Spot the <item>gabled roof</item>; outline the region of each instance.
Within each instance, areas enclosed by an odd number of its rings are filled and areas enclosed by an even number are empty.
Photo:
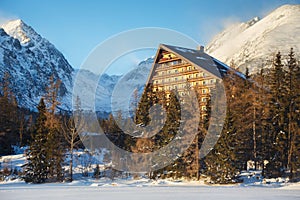
[[[158,54],[161,49],[174,53],[176,56],[192,64],[196,67],[200,67],[201,69],[202,70],[211,75],[215,77],[220,79],[223,78],[224,74],[226,74],[228,70],[232,70],[235,71],[235,70],[213,57],[209,55],[202,51],[198,50],[181,47],[168,45],[164,44],[160,44],[155,60],[156,62]],[[244,78],[244,74],[237,72],[235,73],[243,78]]]

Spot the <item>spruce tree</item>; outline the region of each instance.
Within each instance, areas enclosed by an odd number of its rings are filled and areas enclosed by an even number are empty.
[[[25,171],[25,176],[24,178],[26,182],[39,183],[43,183],[47,180],[49,172],[49,164],[47,156],[47,145],[46,147],[47,139],[48,129],[46,125],[47,118],[46,115],[46,107],[43,98],[42,98],[37,108],[38,110],[38,116],[35,125],[35,129],[33,133],[32,134],[32,140],[30,144],[29,151],[27,157],[27,162],[25,166],[24,173]]]
[[[232,102],[234,96],[228,94],[227,92],[232,91],[227,89],[231,87],[231,76],[224,79],[226,91],[227,101],[227,110],[226,117],[222,132],[217,142],[213,148],[206,156],[204,160],[206,167],[206,172],[205,170],[206,175],[210,177],[210,183],[231,183],[236,181],[236,177],[238,173],[238,168],[237,170],[236,165],[237,161],[235,148],[236,146],[236,131],[237,133],[236,127],[234,124],[233,106]],[[214,109],[219,110],[217,102]],[[219,124],[211,124],[211,126],[216,126]],[[219,98],[217,94],[215,98]],[[219,87],[217,82],[216,87]]]
[[[270,89],[269,112],[269,119],[268,123],[271,124],[269,131],[269,138],[266,142],[269,150],[268,154],[268,159],[269,163],[266,167],[266,175],[272,177],[277,177],[282,175],[287,165],[287,138],[288,138],[285,125],[286,118],[286,106],[285,97],[286,91],[285,77],[285,73],[283,69],[283,66],[280,52],[278,52],[275,58],[273,63],[273,67],[270,72],[269,81]]]
[[[292,180],[296,178],[297,171],[300,167],[300,131],[299,133],[300,125],[300,112],[299,114],[300,107],[300,67],[295,58],[294,52],[292,47],[288,56],[288,57],[287,69],[288,67],[287,76],[287,102],[288,106],[287,107],[288,125],[287,129],[288,133],[288,139],[287,137],[288,143],[288,167],[290,171],[290,179]]]
[[[151,84],[147,84],[145,88],[140,101],[137,108],[136,113],[135,120],[137,125],[142,126],[147,126],[150,122],[149,111],[151,107],[151,106],[153,106],[152,96],[153,98],[152,92],[153,94],[153,88]]]

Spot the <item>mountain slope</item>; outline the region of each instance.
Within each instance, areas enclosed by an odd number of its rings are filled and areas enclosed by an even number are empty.
[[[235,65],[239,66],[241,71],[244,71],[247,66],[250,70],[250,72],[258,71],[264,63],[270,64],[273,58],[274,54],[280,51],[284,54],[286,54],[292,46],[296,52],[300,52],[300,5],[285,5],[278,8],[262,19],[260,20],[256,17],[248,22],[239,24],[235,24],[229,27],[214,37],[212,41],[206,46],[206,52],[228,64],[233,60]]]
[[[141,62],[135,69],[121,78],[121,76],[103,74],[101,77],[89,71],[85,70],[74,70],[60,51],[55,48],[55,46],[35,32],[34,29],[27,25],[21,20],[14,20],[2,25],[0,29],[0,79],[1,81],[6,71],[11,75],[12,88],[15,95],[20,106],[34,110],[40,99],[46,92],[46,88],[49,84],[50,77],[53,76],[55,80],[60,79],[62,82],[60,89],[59,99],[61,103],[61,108],[68,110],[72,109],[73,86],[76,79],[80,71],[80,78],[79,91],[84,93],[83,98],[96,97],[95,104],[96,111],[101,114],[106,114],[111,112],[111,98],[116,86],[122,90],[125,94],[129,94],[128,88],[135,85],[139,87],[144,84],[153,62],[151,58]],[[90,107],[89,103],[91,99],[82,99],[82,108]],[[114,100],[120,101],[121,96],[115,91]],[[92,89],[96,86],[96,92]]]
[[[60,97],[63,102],[66,96],[70,96],[69,92],[72,87],[72,79],[73,69],[61,53],[50,42],[43,38],[30,27],[20,20],[13,20],[1,26],[0,33],[0,80],[5,72],[9,72],[11,76],[12,88],[20,105],[27,108],[33,109],[39,101],[40,97],[44,95],[46,87],[48,86],[50,77],[53,76],[55,80],[59,79],[63,82],[60,87]]]

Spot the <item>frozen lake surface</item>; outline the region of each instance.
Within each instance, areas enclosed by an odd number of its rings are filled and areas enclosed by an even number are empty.
[[[188,200],[212,199],[213,200],[251,199],[256,200],[260,199],[269,200],[277,200],[281,199],[285,200],[294,199],[300,199],[300,184],[293,184],[282,187],[272,186],[242,186],[242,185],[226,186],[187,185],[154,184],[135,183],[131,184],[121,185],[114,183],[101,184],[95,183],[85,185],[81,183],[65,184],[46,184],[36,185],[21,183],[10,183],[8,184],[0,184],[0,199],[7,200],[57,200],[61,199],[66,200],[81,200],[85,199],[92,200],[96,199],[109,200],[117,200],[121,199],[128,200]]]

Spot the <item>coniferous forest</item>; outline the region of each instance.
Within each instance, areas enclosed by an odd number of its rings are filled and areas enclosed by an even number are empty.
[[[226,92],[227,108],[225,123],[219,139],[211,151],[203,158],[199,158],[199,152],[210,124],[211,104],[210,98],[206,102],[206,110],[201,110],[198,128],[195,138],[189,148],[172,163],[161,169],[145,174],[149,179],[162,179],[166,178],[194,180],[204,179],[210,183],[233,183],[240,182],[240,172],[249,169],[249,164],[253,170],[259,170],[264,178],[288,177],[290,181],[299,181],[300,177],[300,69],[299,60],[291,48],[289,55],[282,55],[278,52],[271,63],[272,67],[265,67],[257,73],[250,75],[247,69],[244,78],[237,76],[234,71],[227,73],[223,80]],[[65,180],[73,181],[73,150],[84,147],[79,137],[79,133],[75,126],[74,118],[69,112],[58,110],[60,103],[58,96],[60,81],[50,78],[47,92],[36,107],[36,112],[19,107],[13,92],[10,74],[6,72],[0,86],[0,155],[7,155],[14,154],[13,146],[24,146],[28,147],[26,151],[27,160],[21,172],[16,173],[26,181],[32,183],[59,182]],[[114,118],[112,114],[106,119],[99,119],[99,123],[108,138],[116,145],[124,150],[136,153],[146,153],[154,151],[166,145],[175,138],[179,130],[181,114],[180,101],[175,90],[171,91],[168,97],[165,91],[153,92],[151,85],[147,85],[138,103],[134,119],[137,126],[147,126],[151,121],[149,110],[152,106],[159,104],[166,110],[166,118],[163,128],[150,138],[140,138],[129,135],[123,132],[116,122],[118,119]],[[190,90],[200,92],[199,88],[192,88],[187,82],[186,89],[187,96]],[[1,177],[6,174],[13,173],[13,169],[1,170]],[[121,176],[123,172],[111,171],[110,176]],[[95,170],[94,177],[99,177],[99,165]],[[80,98],[76,102],[76,107],[80,111]],[[156,116],[151,120],[159,120],[164,116]],[[66,155],[70,156],[69,163],[65,162]],[[70,165],[69,170],[64,169],[64,165]],[[118,118],[123,118],[122,113],[119,113]],[[196,111],[190,110],[191,113]]]

